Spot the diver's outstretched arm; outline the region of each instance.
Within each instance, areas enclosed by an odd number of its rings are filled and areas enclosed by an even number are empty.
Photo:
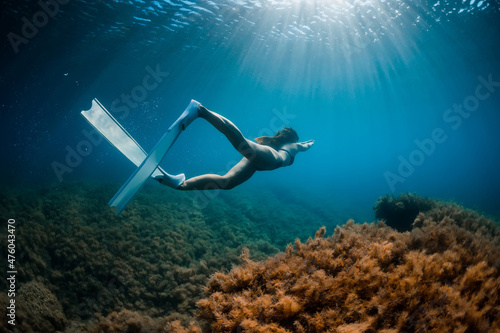
[[[296,143],[297,147],[297,148],[299,152],[306,151],[314,145],[315,141],[316,140],[309,140],[304,142],[298,143]]]
[[[286,150],[292,157],[294,157],[300,152],[307,151],[313,145],[315,141],[313,140],[308,140],[308,141],[297,143],[291,143],[283,145],[280,149]]]

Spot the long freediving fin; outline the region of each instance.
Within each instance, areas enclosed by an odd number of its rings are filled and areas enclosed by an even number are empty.
[[[136,141],[111,114],[97,99],[93,99],[91,108],[88,110],[81,111],[82,116],[99,132],[118,150],[133,163],[138,167],[139,167],[147,156],[145,151]],[[153,178],[158,176],[165,175],[165,181],[172,178],[177,179],[185,179],[184,174],[174,175],[170,175],[159,167],[151,175]]]
[[[198,115],[198,106],[201,104],[193,99],[188,106],[178,119],[174,122],[152,150],[147,156],[136,170],[110,201],[107,205],[117,207],[117,215],[120,214],[144,183],[152,174],[168,151],[180,134]],[[184,180],[178,182],[177,186],[174,184],[180,179],[169,179],[168,174],[163,181],[173,182],[174,188],[181,184]]]

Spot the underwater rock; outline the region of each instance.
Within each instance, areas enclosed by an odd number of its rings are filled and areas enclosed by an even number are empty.
[[[66,318],[63,312],[62,306],[56,296],[41,283],[36,281],[32,281],[25,284],[21,284],[16,300],[17,307],[16,318],[16,327],[22,332],[54,332],[64,330],[66,322]]]
[[[437,203],[436,201],[428,198],[420,197],[409,193],[400,195],[397,197],[391,197],[387,195],[379,198],[374,206],[375,218],[384,220],[387,225],[399,231],[406,231],[410,230],[415,219],[420,212],[426,212],[435,207]]]

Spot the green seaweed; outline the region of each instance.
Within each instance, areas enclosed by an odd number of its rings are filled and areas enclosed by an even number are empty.
[[[118,186],[113,184],[65,183],[39,189],[5,189],[0,196],[0,210],[3,215],[16,218],[18,282],[22,288],[31,281],[38,281],[58,299],[64,311],[65,325],[74,329],[76,323],[92,321],[116,311],[124,310],[146,312],[152,317],[168,316],[187,324],[196,311],[196,303],[202,296],[209,277],[217,271],[226,271],[242,261],[239,257],[243,247],[251,249],[252,259],[261,260],[277,253],[298,235],[305,237],[318,227],[317,223],[328,223],[306,209],[281,202],[269,191],[255,190],[212,193],[209,199],[200,203],[196,193],[187,193],[149,185],[145,186],[126,210],[118,217],[106,204]],[[1,241],[2,252],[7,248],[5,236]],[[293,213],[302,216],[305,220],[292,219]],[[6,290],[6,280],[1,280],[0,286]]]

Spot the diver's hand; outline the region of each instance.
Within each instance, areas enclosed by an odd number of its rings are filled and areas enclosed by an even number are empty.
[[[313,140],[309,140],[304,142],[298,143],[297,144],[297,150],[301,152],[306,151],[313,145],[315,141]]]

